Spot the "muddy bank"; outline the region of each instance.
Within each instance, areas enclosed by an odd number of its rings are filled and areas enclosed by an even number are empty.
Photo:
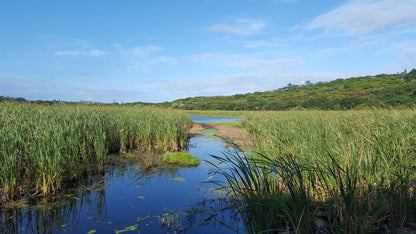
[[[241,149],[245,150],[253,146],[254,145],[246,130],[242,128],[231,126],[226,125],[222,125],[210,124],[211,127],[215,128],[218,132],[216,135],[225,139],[236,145]]]
[[[226,125],[215,123],[207,123],[208,126],[213,128],[218,132],[214,135],[218,135],[217,136],[225,139],[239,148],[244,150],[249,148],[253,146],[253,142],[244,128],[234,126]],[[191,127],[189,131],[190,135],[195,134],[197,135],[202,134],[203,130],[205,130],[204,126],[198,123],[194,122]]]
[[[241,149],[246,150],[252,147],[253,147],[254,144],[246,130],[243,128],[232,126],[219,124],[211,123],[212,124],[207,124],[211,127],[212,127],[217,130],[217,136],[223,138],[237,146]]]
[[[200,124],[194,122],[189,130],[189,134],[193,135],[197,135],[202,134],[202,131],[206,129]]]

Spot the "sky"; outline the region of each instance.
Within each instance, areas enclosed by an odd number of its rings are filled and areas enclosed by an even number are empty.
[[[320,82],[356,76],[397,73],[416,68],[416,0],[163,0],[114,0],[28,1],[0,0],[0,96],[21,97],[30,100],[94,101],[107,103],[146,102],[164,102],[188,97],[238,94],[279,89],[290,83],[299,85],[303,81]]]

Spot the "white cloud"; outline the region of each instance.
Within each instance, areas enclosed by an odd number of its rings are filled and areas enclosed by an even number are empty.
[[[127,61],[128,66],[126,71],[131,72],[139,70],[140,71],[149,72],[153,66],[157,64],[168,63],[172,63],[176,61],[176,59],[170,56],[164,55],[160,55],[160,52],[165,50],[159,46],[149,45],[147,46],[142,46],[131,48],[123,48],[121,51],[122,55]]]
[[[416,43],[414,42],[406,41],[408,42],[403,42],[397,43],[393,46],[395,50],[399,53],[401,57],[401,61],[397,64],[398,68],[403,69],[411,69],[415,68],[416,60]]]
[[[239,68],[250,70],[286,70],[293,67],[293,66],[302,62],[300,59],[294,58],[275,58],[275,53],[267,53],[263,52],[257,53],[239,54],[235,54],[219,51],[221,52],[206,53],[190,55],[185,57],[187,59],[191,62],[201,63],[205,65],[213,66],[218,67]]]
[[[248,41],[244,43],[244,47],[249,48],[253,48],[253,49],[261,47],[276,47],[280,46],[280,43],[274,40],[270,41]]]
[[[237,74],[221,75],[210,77],[183,78],[179,79],[175,79],[168,82],[165,81],[160,83],[156,88],[158,93],[164,93],[173,99],[197,96],[204,96],[227,95],[265,90],[269,90],[273,87],[279,86],[279,79],[274,74],[256,73],[235,73]],[[171,88],[175,86],[175,90]]]
[[[74,100],[93,101],[104,102],[108,103],[115,102],[124,102],[127,98],[125,97],[133,97],[139,99],[139,98],[142,94],[142,93],[138,91],[134,91],[123,89],[124,90],[119,89],[109,88],[91,88],[89,89],[83,89],[75,90],[72,94]]]
[[[184,57],[193,61],[217,61],[231,59],[232,56],[224,52],[215,52],[213,53],[209,53],[195,54],[186,56]]]
[[[29,100],[36,100],[40,99],[47,100],[51,100],[61,98],[66,95],[68,91],[67,87],[60,87],[54,86],[48,83],[43,83],[38,81],[34,81],[14,76],[0,76],[0,95],[3,96],[18,97],[22,97]]]
[[[53,54],[60,56],[67,56],[65,55],[74,56],[101,56],[107,54],[108,52],[96,49],[93,49],[89,50],[63,50],[57,51]]]
[[[284,69],[289,66],[291,66],[300,62],[299,60],[295,59],[275,59],[271,60],[259,59],[250,59],[246,60],[240,61],[234,63],[235,66],[240,67],[246,69],[266,69],[270,68],[279,69]]]
[[[310,29],[317,29],[322,28],[331,31],[338,31],[345,32],[352,35],[363,35],[389,28],[401,25],[416,23],[416,4],[415,0],[351,0],[346,4],[334,10],[319,16],[309,23],[307,27]]]
[[[163,50],[161,47],[152,45],[147,45],[149,46],[141,46],[132,48],[128,50],[128,53],[130,53],[130,55],[138,57],[143,56],[147,56],[150,54],[155,53],[153,52],[158,52]]]
[[[303,80],[308,80],[314,83],[314,82],[333,80],[342,77],[349,77],[344,74],[323,72],[299,72],[295,74],[293,71],[289,71],[273,70],[274,71],[258,72],[251,72],[228,74],[201,77],[177,78],[167,81],[165,80],[157,82],[154,86],[153,93],[162,93],[171,100],[189,97],[200,96],[205,96],[228,95],[250,93],[258,91],[269,91],[278,89],[286,86],[289,82],[298,84]]]
[[[413,48],[406,48],[406,50],[404,52],[405,56],[407,59],[415,61],[416,59],[416,47],[411,47]]]
[[[103,50],[93,48],[95,47],[91,45],[88,40],[65,37],[50,35],[38,35],[36,38],[37,41],[43,44],[44,47],[52,54],[58,56],[91,56],[95,57],[104,55],[109,53]]]
[[[30,100],[53,100],[74,101],[78,101],[82,100],[104,102],[110,103],[114,100],[121,102],[128,100],[129,101],[136,101],[141,100],[142,96],[146,97],[143,93],[137,90],[137,88],[125,87],[118,87],[114,86],[110,87],[103,85],[100,87],[95,83],[88,83],[78,84],[69,82],[66,84],[53,84],[46,82],[35,81],[14,76],[6,75],[0,75],[0,96],[7,96],[15,98],[20,97]]]
[[[218,32],[243,36],[248,36],[256,34],[261,33],[264,28],[266,24],[263,20],[255,19],[249,19],[245,18],[243,19],[236,19],[234,23],[230,25],[231,24],[217,24],[210,26],[207,28],[209,31]]]

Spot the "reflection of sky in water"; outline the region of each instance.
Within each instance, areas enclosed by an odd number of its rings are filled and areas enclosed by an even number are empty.
[[[205,123],[222,122],[226,122],[239,121],[244,120],[243,118],[229,117],[215,117],[197,116],[188,116],[190,117],[192,121],[200,123]]]
[[[208,171],[212,166],[204,160],[213,160],[212,155],[221,156],[228,147],[221,139],[209,134],[203,135],[197,135],[191,138],[189,144],[189,152],[202,161],[198,167],[188,168],[172,168],[168,170],[156,170],[150,176],[134,163],[127,162],[122,165],[108,167],[104,178],[98,175],[91,176],[84,182],[84,186],[73,193],[64,195],[65,199],[57,199],[62,202],[51,206],[18,210],[18,209],[6,211],[0,209],[1,233],[65,232],[74,233],[86,233],[94,229],[98,233],[113,233],[117,230],[121,230],[127,227],[136,228],[142,233],[166,233],[170,229],[161,226],[158,218],[171,211],[179,212],[184,219],[183,228],[210,218],[235,223],[231,216],[232,210],[222,211],[210,210],[209,207],[223,208],[222,202],[209,199],[210,195],[216,196],[214,192],[209,190],[215,186],[209,183],[201,183],[209,178]],[[235,233],[218,222],[211,222],[207,225],[198,225],[186,233]],[[199,211],[198,215],[183,212],[188,209]],[[143,217],[148,217],[138,223],[137,219]]]

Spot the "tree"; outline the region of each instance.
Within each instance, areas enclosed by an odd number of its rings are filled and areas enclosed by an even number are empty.
[[[416,69],[412,69],[407,75],[406,73],[405,80],[408,81],[416,80]]]

